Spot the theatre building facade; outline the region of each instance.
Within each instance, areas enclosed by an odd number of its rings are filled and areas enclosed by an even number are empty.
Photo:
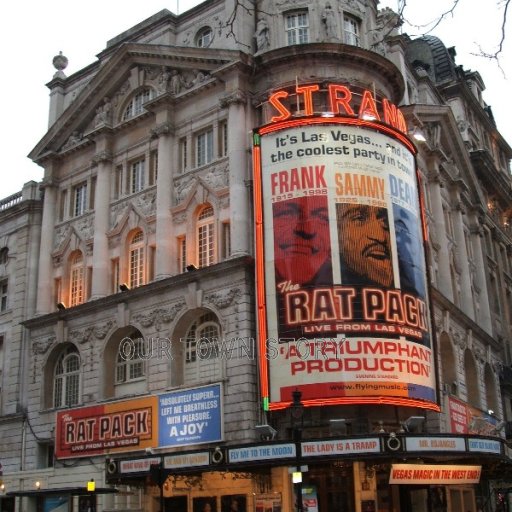
[[[432,36],[413,40],[399,33],[397,15],[374,0],[258,1],[246,6],[231,0],[209,0],[178,16],[165,9],[110,40],[91,65],[66,76],[67,58],[61,53],[54,58],[55,73],[50,83],[49,129],[29,155],[45,172],[39,188],[27,183],[22,196],[0,203],[0,350],[1,376],[0,459],[3,471],[0,510],[45,511],[247,512],[313,511],[392,512],[473,512],[508,511],[512,502],[508,438],[512,417],[511,325],[512,299],[510,147],[497,130],[480,75],[456,64],[454,51]]]

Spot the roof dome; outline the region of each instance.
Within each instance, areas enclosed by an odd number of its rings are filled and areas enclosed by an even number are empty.
[[[455,65],[453,58],[453,49],[451,52],[438,37],[428,35],[418,38],[409,42],[406,49],[406,57],[408,61],[414,68],[425,70],[433,82],[438,83],[456,78]]]

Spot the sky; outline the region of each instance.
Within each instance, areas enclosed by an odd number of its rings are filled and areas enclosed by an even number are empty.
[[[96,61],[96,55],[105,48],[107,41],[163,9],[181,13],[201,2],[194,0],[146,0],[142,2],[131,0],[89,0],[85,2],[71,2],[63,0],[4,1],[0,11],[5,22],[0,35],[0,46],[3,50],[3,70],[0,91],[3,98],[3,129],[0,137],[3,163],[0,184],[0,200],[20,190],[24,183],[31,180],[40,181],[43,176],[43,169],[26,157],[44,135],[47,129],[49,101],[49,89],[44,85],[51,80],[55,70],[52,64],[53,57],[61,51],[70,60],[65,72],[68,76]],[[509,22],[509,34],[499,66],[496,62],[476,56],[481,51],[492,52],[498,42],[501,23],[497,5],[504,0],[486,0],[486,9],[482,9],[482,3],[471,0],[460,0],[456,10],[431,33],[441,38],[447,47],[455,46],[457,52],[456,63],[466,69],[479,70],[486,86],[483,99],[491,106],[500,131],[512,146],[512,103],[508,98],[512,77],[512,22]],[[428,0],[428,11],[423,0],[407,0],[405,18],[419,25],[426,24],[446,9],[447,0]],[[402,31],[412,36],[420,35],[431,27],[419,28],[405,26]],[[396,12],[398,0],[381,0],[379,7],[392,7]]]

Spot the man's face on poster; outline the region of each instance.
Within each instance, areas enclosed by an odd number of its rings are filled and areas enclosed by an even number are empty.
[[[306,196],[280,202],[273,205],[274,226],[274,247],[275,265],[279,280],[288,280],[295,284],[302,284],[311,282],[324,263],[330,260],[330,247],[329,224],[327,201],[325,197],[313,197]]]
[[[380,286],[389,287],[393,284],[393,273],[390,244],[389,222],[386,208],[381,208],[365,205],[338,203],[337,208],[339,245],[342,265],[353,274],[360,276],[363,280],[372,282]]]

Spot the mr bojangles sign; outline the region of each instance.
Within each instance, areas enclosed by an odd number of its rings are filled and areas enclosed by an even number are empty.
[[[457,465],[437,465],[415,464],[393,464],[391,470],[389,484],[473,484],[480,482],[481,466]]]

